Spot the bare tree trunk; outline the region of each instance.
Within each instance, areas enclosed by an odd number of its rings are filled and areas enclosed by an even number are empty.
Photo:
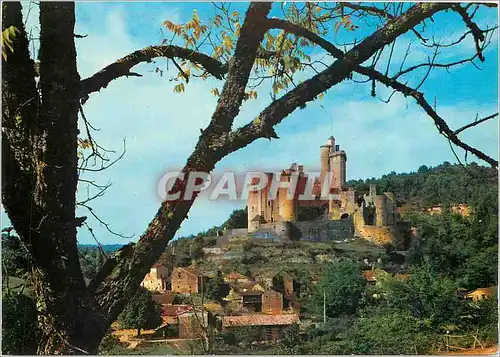
[[[8,55],[3,67],[2,95],[4,99],[2,145],[3,154],[2,177],[2,193],[7,213],[20,237],[31,253],[31,278],[37,300],[37,308],[42,335],[39,342],[38,354],[94,352],[107,328],[103,322],[103,317],[97,312],[92,295],[87,292],[79,263],[76,238],[75,199],[77,180],[77,116],[79,105],[79,77],[76,67],[76,53],[73,36],[75,19],[73,3],[55,3],[41,2],[40,7],[41,41],[40,50],[40,90],[43,100],[39,96],[35,83],[34,61],[29,58],[28,42],[22,21],[21,4],[14,2],[3,3],[3,29],[13,25],[18,31],[14,44],[14,51]]]

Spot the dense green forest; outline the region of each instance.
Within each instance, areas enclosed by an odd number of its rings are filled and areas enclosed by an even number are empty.
[[[416,172],[406,173],[398,173],[392,172],[381,177],[362,180],[352,180],[347,182],[347,187],[352,187],[360,193],[368,193],[370,184],[376,184],[377,193],[394,192],[398,206],[410,205],[419,208],[427,207],[438,204],[458,204],[463,203],[475,205],[486,199],[493,207],[497,208],[498,186],[498,171],[494,168],[481,166],[474,163],[465,166],[446,162],[434,167],[420,166]]]
[[[366,284],[360,273],[364,266],[361,255],[340,256],[326,266],[316,286],[308,283],[309,271],[296,269],[292,273],[301,287],[297,292],[303,320],[313,321],[313,325],[304,330],[296,326],[288,329],[284,340],[272,346],[251,344],[252,331],[239,331],[212,336],[212,351],[216,354],[421,354],[430,353],[436,350],[446,333],[470,337],[461,340],[462,346],[469,347],[473,333],[484,343],[497,343],[498,310],[496,297],[483,300],[474,304],[457,295],[457,290],[496,286],[498,282],[498,194],[497,170],[472,164],[464,167],[446,163],[432,168],[421,166],[417,172],[406,174],[392,173],[377,179],[348,182],[360,192],[367,191],[369,183],[376,183],[380,192],[391,191],[395,193],[399,204],[415,208],[404,215],[416,228],[417,234],[404,256],[394,254],[388,246],[378,267],[390,271],[396,264],[400,272],[412,274],[410,280],[400,280],[390,274],[373,285]],[[30,293],[28,273],[30,267],[27,253],[14,232],[2,232],[2,307],[3,319],[2,352],[11,354],[34,353],[36,344],[36,307]],[[179,238],[170,244],[160,260],[170,269],[176,266],[186,266],[203,260],[203,247],[215,246],[217,231],[227,228],[234,228],[246,223],[246,210],[235,210],[225,222],[195,236]],[[83,245],[79,247],[82,272],[87,280],[93,277],[108,255],[119,247]],[[135,328],[147,325],[140,308],[130,305],[121,319]],[[452,213],[447,206],[458,203],[471,204],[472,215],[465,217]],[[209,286],[210,297],[220,301],[219,291],[223,285],[220,273]],[[444,209],[442,215],[426,215],[419,208],[440,203]],[[251,243],[244,246],[247,265],[263,263],[253,256]],[[327,320],[323,322],[323,306]]]

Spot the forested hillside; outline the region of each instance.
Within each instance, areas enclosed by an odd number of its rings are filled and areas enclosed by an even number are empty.
[[[367,193],[371,184],[376,184],[378,192],[394,192],[398,206],[421,208],[439,204],[453,204],[466,203],[474,206],[486,199],[492,207],[497,207],[498,185],[498,174],[495,168],[482,166],[472,163],[466,166],[445,162],[435,167],[420,166],[416,172],[404,173],[398,173],[392,172],[381,177],[362,180],[350,180],[347,185],[362,193]]]

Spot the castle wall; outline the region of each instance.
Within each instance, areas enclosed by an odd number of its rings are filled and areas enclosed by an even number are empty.
[[[352,238],[354,235],[354,226],[352,220],[348,219],[343,220],[329,220],[317,221],[295,222],[294,225],[300,230],[301,234],[300,240],[315,241],[325,241],[342,240],[348,238]]]
[[[390,243],[394,244],[399,249],[404,250],[408,248],[409,244],[411,224],[408,222],[399,222],[394,226],[382,226],[384,227],[377,226],[356,226],[356,236],[375,244],[382,245]]]

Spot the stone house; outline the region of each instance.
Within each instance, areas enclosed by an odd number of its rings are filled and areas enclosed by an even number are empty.
[[[252,314],[254,315],[232,316],[225,316],[221,317],[222,323],[222,331],[226,331],[237,328],[252,326],[257,326],[262,327],[262,333],[259,339],[269,341],[282,339],[284,336],[284,330],[289,326],[299,323],[299,314],[293,314],[270,315],[264,314]]]
[[[281,314],[283,311],[283,295],[275,290],[270,290],[265,292],[265,293],[261,295],[262,312],[266,314],[277,315]]]
[[[193,310],[188,313],[179,316],[179,338],[182,339],[195,338],[199,338],[202,331],[202,326],[208,326],[208,314],[207,312],[195,311]]]
[[[171,288],[173,292],[181,294],[188,294],[199,293],[201,290],[202,279],[206,281],[206,277],[195,269],[191,267],[183,268],[185,267],[177,267],[173,269],[171,277]]]
[[[168,278],[167,269],[164,265],[156,263],[154,264],[149,273],[147,273],[145,277],[141,283],[141,286],[152,292],[164,292],[167,288],[167,280]]]
[[[175,326],[175,331],[168,337],[173,338],[186,339],[197,338],[200,336],[200,332],[202,332],[202,324],[207,325],[208,323],[208,313],[199,311],[195,311],[191,305],[164,305],[162,308],[162,313],[163,325],[156,330],[159,331],[163,331],[170,326]]]
[[[193,307],[190,305],[162,305],[162,319],[164,324],[177,324],[180,316],[189,312],[193,310]]]
[[[389,273],[381,269],[373,269],[369,270],[366,270],[362,271],[362,274],[369,284],[374,285],[377,283],[377,279],[379,279],[379,280],[384,277],[389,275]]]

